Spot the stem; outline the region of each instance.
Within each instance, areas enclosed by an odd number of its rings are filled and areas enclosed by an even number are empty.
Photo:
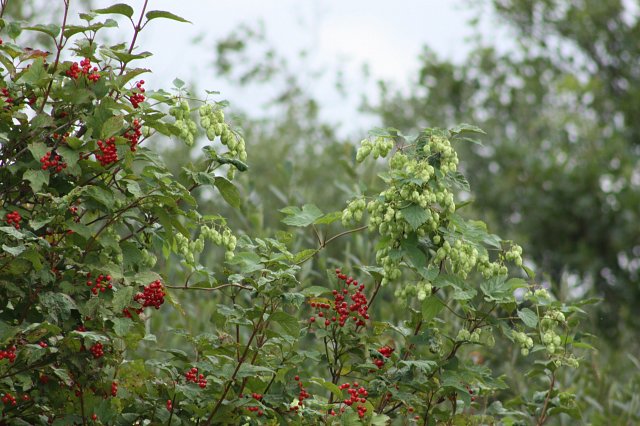
[[[253,331],[246,345],[241,358],[238,363],[231,377],[227,383],[221,395],[205,423],[206,426],[210,425],[213,418],[220,407],[232,385],[238,373],[240,368],[243,364],[247,357],[251,344],[256,336],[261,325],[263,321],[264,315],[267,309],[267,305],[265,305],[258,322],[254,327]]]
[[[296,263],[296,265],[300,265],[306,262],[312,258],[323,249],[330,243],[336,239],[343,236],[353,233],[361,231],[369,227],[366,225],[361,227],[345,231],[335,235],[324,241],[320,242],[319,247],[312,254]]]
[[[52,69],[52,77],[50,81],[46,91],[41,105],[39,109],[38,108],[38,113],[42,113],[46,104],[48,100],[49,96],[53,83],[56,69],[59,63],[61,52],[64,45],[63,41],[64,39],[64,33],[66,26],[69,8],[70,0],[64,0],[64,12],[63,21],[61,29],[60,38],[56,46],[56,57]],[[4,6],[3,11],[4,13]]]
[[[548,406],[550,399],[551,394],[553,390],[555,383],[556,375],[555,377],[555,371],[551,373],[551,378],[549,387],[540,416],[536,424],[537,426],[541,426],[545,423],[548,418],[547,413]]]
[[[191,290],[212,291],[216,291],[228,287],[235,287],[240,288],[246,290],[251,290],[254,288],[236,283],[226,283],[213,287],[198,287],[190,286],[192,287],[186,286],[175,286],[165,285],[165,287],[174,289],[185,290]]]

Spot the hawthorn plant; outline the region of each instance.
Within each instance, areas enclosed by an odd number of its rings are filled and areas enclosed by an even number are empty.
[[[457,195],[471,190],[458,168],[455,146],[481,130],[466,124],[450,130],[426,129],[413,138],[392,129],[376,130],[362,144],[355,159],[389,157],[381,193],[365,193],[349,202],[344,212],[324,213],[313,204],[283,208],[285,225],[314,233],[319,245],[296,252],[287,232],[270,239],[234,235],[223,216],[201,212],[194,190],[210,185],[233,207],[241,206],[240,192],[233,182],[235,171],[247,172],[245,144],[241,132],[224,117],[225,102],[194,98],[177,79],[171,92],[147,89],[143,78],[145,53],[136,46],[139,32],[157,18],[187,21],[171,13],[119,4],[78,15],[82,24],[70,24],[69,0],[65,0],[60,24],[0,21],[0,86],[0,247],[0,407],[2,424],[171,424],[175,425],[244,424],[544,424],[553,415],[563,413],[579,418],[579,406],[557,372],[580,366],[573,347],[587,347],[576,333],[580,308],[554,299],[524,266],[520,246],[488,232],[484,223],[463,217]],[[302,266],[318,257],[328,244],[364,232],[377,242],[376,263],[348,271],[336,263],[322,280],[300,280]],[[209,330],[198,335],[183,329],[153,328],[150,319],[171,308],[183,312],[179,298],[191,292],[207,295],[200,300],[215,306]],[[175,175],[154,149],[155,141],[166,137],[190,145],[206,137],[202,155]],[[526,394],[513,389],[501,366],[482,361],[482,354],[504,351],[516,347],[522,371],[540,390]],[[130,23],[134,33],[129,43],[100,44],[102,31]],[[45,35],[56,48],[52,53],[24,47],[20,37],[31,31]],[[392,296],[402,309],[399,322],[383,318],[376,306],[389,302],[380,295]],[[158,259],[189,278],[183,283],[173,283],[159,273]],[[173,332],[183,342],[177,347],[158,347],[154,334]],[[225,264],[211,270],[202,253],[218,250],[224,254]]]

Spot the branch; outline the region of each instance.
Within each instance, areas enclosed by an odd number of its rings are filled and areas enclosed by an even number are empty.
[[[213,291],[220,290],[227,287],[235,287],[240,288],[246,290],[253,290],[253,287],[247,286],[241,284],[235,283],[227,283],[212,287],[205,287],[181,286],[175,286],[165,285],[165,287],[173,289],[186,290],[192,290]]]

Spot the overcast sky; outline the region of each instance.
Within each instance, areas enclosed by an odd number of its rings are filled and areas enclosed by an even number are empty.
[[[261,102],[255,100],[255,93],[231,87],[228,82],[217,77],[212,66],[214,41],[226,36],[241,24],[264,22],[267,36],[279,53],[293,59],[301,49],[308,49],[311,54],[304,65],[307,69],[344,70],[346,83],[355,85],[353,92],[374,91],[374,87],[358,87],[363,63],[369,64],[372,77],[394,81],[400,87],[407,87],[418,66],[417,59],[423,46],[427,44],[441,56],[459,61],[465,57],[469,47],[465,40],[473,34],[467,23],[473,14],[465,5],[465,0],[324,0],[245,0],[223,1],[185,0],[180,1],[151,0],[148,10],[168,10],[189,20],[193,24],[185,24],[164,20],[153,21],[141,34],[138,44],[155,55],[147,61],[147,66],[153,70],[153,75],[146,77],[149,88],[167,88],[175,77],[191,82],[197,80],[199,89],[220,90],[221,97],[240,107],[258,112]],[[370,124],[356,113],[359,99],[350,99],[346,102],[330,90],[329,81],[306,81],[321,102],[324,116],[332,120],[342,117],[342,121],[352,123],[350,129]],[[94,0],[95,7],[105,7],[115,2],[105,0]],[[127,1],[138,11],[142,4],[142,0]]]

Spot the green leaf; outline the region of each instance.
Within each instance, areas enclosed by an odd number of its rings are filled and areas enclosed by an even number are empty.
[[[312,204],[306,204],[301,209],[294,206],[285,207],[279,211],[288,215],[288,216],[281,221],[284,223],[291,226],[305,227],[312,224],[321,217],[323,216],[323,212],[316,206]]]
[[[86,188],[85,193],[88,196],[108,208],[113,207],[114,203],[114,195],[109,191],[102,188],[98,186],[93,185]]]
[[[434,369],[437,367],[437,363],[435,361],[421,360],[411,361],[413,360],[402,360],[399,362],[401,365],[405,365],[409,367],[413,367],[421,371],[426,374],[430,373]]]
[[[126,336],[130,329],[134,325],[133,321],[129,318],[110,318],[114,325],[113,328],[116,335],[120,337]]]
[[[523,308],[522,310],[518,310],[517,313],[518,317],[522,320],[525,325],[532,328],[536,327],[536,326],[538,322],[538,315],[528,308]]]
[[[108,138],[117,134],[120,133],[124,126],[124,120],[123,115],[116,115],[106,120],[102,126],[101,135],[102,138]]]
[[[422,303],[421,309],[424,321],[427,322],[431,320],[436,317],[438,313],[442,310],[444,306],[444,302],[442,302],[437,296],[433,295],[426,298]]]
[[[178,78],[175,78],[173,81],[174,88],[175,87],[179,89],[184,87],[185,86],[185,82],[182,80]]]
[[[308,297],[315,297],[319,296],[323,294],[330,293],[331,291],[330,289],[325,287],[319,286],[311,286],[306,288],[301,291],[302,294]]]
[[[92,12],[98,14],[118,14],[123,15],[129,18],[133,16],[134,12],[133,8],[126,4],[119,3],[106,8],[93,10]]]
[[[232,182],[223,177],[219,176],[215,178],[215,185],[226,202],[230,205],[235,208],[239,208],[241,200],[239,191]]]
[[[191,22],[179,16],[169,12],[165,11],[154,10],[147,12],[145,16],[147,19],[149,21],[153,19],[163,18],[185,23],[191,23]]]
[[[21,28],[24,30],[41,32],[48,35],[54,39],[57,37],[60,32],[60,26],[53,24],[44,25],[40,24],[38,25],[30,26]]]
[[[115,293],[112,300],[112,305],[113,311],[117,314],[121,312],[126,307],[130,304],[133,299],[134,287],[119,287]]]
[[[427,221],[428,221],[430,217],[430,213],[418,205],[416,204],[412,204],[405,208],[400,210],[403,218],[407,221],[414,231],[416,230]]]
[[[487,134],[482,129],[476,126],[470,124],[462,123],[450,129],[450,132],[456,135],[464,133],[470,133]]]
[[[15,257],[20,255],[26,249],[24,245],[20,245],[15,247],[10,247],[4,244],[2,246],[3,251],[4,251],[10,254]]]
[[[271,369],[266,367],[244,363],[240,368],[237,374],[237,377],[240,378],[256,376],[264,375],[266,374],[270,375],[275,372]]]
[[[331,392],[336,396],[338,396],[342,395],[342,391],[338,386],[333,383],[317,377],[313,377],[309,379],[310,382],[315,383],[323,387]]]
[[[298,320],[294,317],[282,311],[279,311],[270,316],[269,319],[274,322],[281,326],[286,333],[290,336],[296,338],[300,335],[300,326]]]
[[[19,81],[22,81],[27,84],[38,87],[42,87],[46,86],[49,82],[49,76],[44,68],[43,63],[43,58],[37,58],[31,65],[27,71],[19,77]]]
[[[44,185],[48,185],[50,175],[48,171],[44,171],[40,169],[36,170],[32,169],[27,169],[23,175],[23,179],[29,181],[32,189],[36,193],[40,191]]]
[[[341,219],[342,215],[342,211],[335,211],[326,214],[314,222],[316,224],[321,224],[325,225],[330,224],[337,221]]]
[[[264,268],[259,255],[253,252],[241,252],[236,254],[232,260],[228,262],[233,265],[237,265],[241,273],[249,273],[254,272],[260,270]]]

